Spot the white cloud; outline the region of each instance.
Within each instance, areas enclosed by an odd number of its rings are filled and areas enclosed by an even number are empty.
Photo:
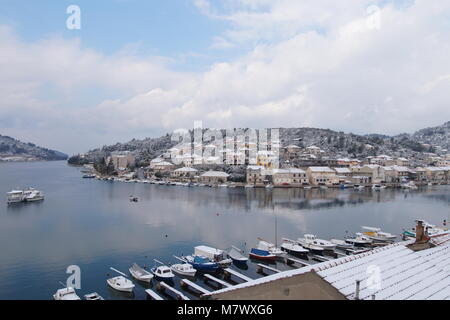
[[[48,39],[33,43],[21,42],[8,28],[0,27],[0,124],[9,133],[45,139],[52,145],[62,148],[67,141],[78,151],[100,144],[113,142],[158,131],[169,131],[178,127],[191,127],[196,119],[204,120],[204,125],[212,127],[262,127],[315,126],[362,133],[375,132],[393,134],[438,124],[450,119],[448,80],[450,43],[450,31],[445,22],[450,13],[450,3],[436,0],[418,0],[405,8],[388,4],[380,7],[380,28],[371,28],[367,8],[375,2],[355,0],[347,1],[227,0],[219,9],[206,0],[195,3],[209,17],[230,22],[230,29],[212,39],[212,47],[244,46],[252,48],[235,60],[214,63],[206,72],[184,73],[171,71],[169,59],[158,57],[138,58],[126,53],[109,56],[82,47],[76,40]]]

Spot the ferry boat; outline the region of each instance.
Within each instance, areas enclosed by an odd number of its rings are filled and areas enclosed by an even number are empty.
[[[10,204],[19,203],[24,201],[24,194],[23,190],[13,190],[7,193],[7,203]]]
[[[33,202],[40,201],[44,200],[44,195],[41,191],[32,189],[24,193],[24,201],[29,202]]]
[[[40,201],[44,200],[44,194],[40,191],[33,188],[27,188],[29,189],[21,190],[13,190],[7,193],[7,203],[10,204],[25,202],[31,202]]]

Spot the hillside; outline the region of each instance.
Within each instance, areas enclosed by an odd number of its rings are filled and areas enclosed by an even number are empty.
[[[327,157],[342,157],[363,158],[383,154],[412,159],[413,163],[422,159],[424,152],[434,151],[434,146],[438,145],[442,147],[449,146],[450,121],[442,126],[424,129],[412,134],[403,134],[392,137],[378,134],[358,135],[350,133],[339,132],[327,129],[309,128],[280,128],[280,135],[281,144],[285,147],[292,144],[302,147],[316,146],[325,151]],[[170,136],[170,134],[159,138],[147,138],[143,140],[135,140],[125,143],[119,143],[90,151],[82,157],[76,155],[69,159],[69,163],[76,164],[82,164],[94,161],[115,151],[131,151],[135,154],[138,165],[146,166],[154,158],[162,154],[175,145]],[[424,147],[423,143],[432,144],[431,148]]]
[[[0,135],[0,161],[36,161],[43,160],[47,161],[60,160],[65,160],[69,157],[65,154],[57,151],[44,148],[37,146],[32,143],[25,143],[13,138],[6,136]]]

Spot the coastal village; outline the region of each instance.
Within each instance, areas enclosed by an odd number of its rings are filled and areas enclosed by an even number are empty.
[[[352,187],[363,188],[367,187],[382,188],[415,188],[422,185],[450,184],[450,153],[445,149],[440,149],[439,153],[425,153],[420,162],[421,166],[413,165],[417,160],[387,155],[370,156],[363,159],[337,158],[331,156],[317,146],[301,147],[293,144],[283,148],[273,142],[267,150],[255,152],[254,156],[249,155],[252,146],[247,144],[239,151],[221,150],[220,154],[214,151],[220,147],[213,144],[199,147],[201,152],[192,152],[190,144],[175,147],[150,161],[147,167],[137,167],[134,153],[129,151],[113,152],[105,160],[105,167],[110,170],[100,170],[92,163],[84,166],[88,169],[84,178],[93,178],[126,181],[142,181],[163,184],[201,185],[214,187],[283,188],[341,188]],[[242,171],[237,177],[229,171],[235,167]]]

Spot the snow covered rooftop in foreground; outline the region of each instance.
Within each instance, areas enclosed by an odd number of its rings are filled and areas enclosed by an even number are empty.
[[[361,280],[360,293],[360,299],[372,299],[373,294],[377,300],[450,300],[450,235],[448,234],[433,238],[433,243],[438,245],[433,248],[415,252],[408,248],[407,245],[413,243],[413,240],[394,244],[357,255],[345,257],[294,270],[283,272],[232,287],[216,291],[207,295],[213,295],[231,291],[242,288],[250,287],[284,278],[288,278],[314,271],[323,279],[349,299],[355,299],[356,280]],[[367,281],[370,275],[367,271],[375,266],[380,269],[381,282],[379,290],[370,288]]]

